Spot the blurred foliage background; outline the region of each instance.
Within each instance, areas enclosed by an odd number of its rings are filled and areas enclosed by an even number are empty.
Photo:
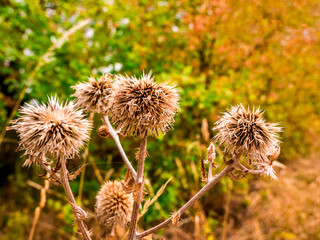
[[[252,0],[198,0],[194,1],[180,0],[171,1],[139,0],[78,0],[74,1],[42,0],[2,0],[0,10],[0,123],[2,127],[0,173],[0,239],[26,239],[30,230],[34,211],[39,201],[39,190],[44,181],[37,176],[42,173],[39,168],[21,169],[20,153],[15,152],[19,140],[14,131],[5,132],[4,128],[12,112],[17,116],[15,107],[33,99],[46,102],[49,95],[56,95],[63,100],[70,100],[73,90],[69,87],[91,75],[98,76],[104,73],[122,73],[140,75],[151,70],[159,82],[169,82],[177,87],[181,93],[180,111],[177,117],[174,130],[157,139],[150,139],[148,143],[149,158],[146,164],[148,198],[153,196],[169,178],[173,177],[156,204],[152,206],[140,221],[140,226],[145,229],[163,220],[193,195],[201,186],[199,156],[205,157],[206,149],[214,134],[211,129],[221,113],[232,105],[242,103],[246,106],[266,109],[265,116],[267,121],[278,122],[283,128],[281,161],[288,164],[313,151],[320,129],[320,97],[319,93],[320,73],[320,17],[320,2],[315,0],[272,0],[268,1]],[[248,207],[252,202],[251,194],[252,190],[251,178],[235,182],[225,179],[183,216],[185,220],[181,229],[171,227],[158,233],[164,234],[170,239],[226,239],[231,229],[241,228],[241,223]],[[92,139],[88,147],[89,153],[87,157],[80,156],[69,166],[72,170],[87,161],[88,165],[83,175],[71,183],[73,191],[83,206],[93,213],[96,193],[100,187],[101,180],[122,178],[126,170],[112,139],[101,139],[95,130],[101,123],[100,116],[96,115]],[[71,211],[60,187],[51,186],[36,232],[35,239],[70,239],[75,236]],[[291,225],[285,227],[266,239],[303,239]],[[123,145],[133,163],[138,141],[133,138],[121,138]],[[318,239],[320,230],[316,229],[315,238],[304,239]],[[269,227],[260,234],[267,236]],[[89,226],[95,226],[93,218]]]

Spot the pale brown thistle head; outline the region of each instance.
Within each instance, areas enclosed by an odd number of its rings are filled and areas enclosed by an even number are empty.
[[[77,91],[72,95],[76,97],[77,106],[81,107],[87,110],[87,111],[91,111],[101,113],[105,112],[108,105],[109,97],[111,92],[112,86],[112,75],[106,74],[100,77],[101,78],[96,79],[92,76],[88,78],[88,81],[80,83],[73,87],[71,87]]]
[[[124,228],[130,220],[132,212],[133,204],[133,197],[132,193],[128,193],[124,188],[124,184],[120,181],[106,181],[99,192],[96,197],[96,203],[95,210],[97,219],[101,225],[111,228],[115,225],[119,224]]]
[[[231,107],[231,109],[224,113],[221,119],[217,121],[213,130],[219,132],[214,139],[225,145],[226,152],[230,154],[239,154],[244,153],[254,161],[259,162],[264,161],[265,157],[273,154],[275,146],[279,146],[279,137],[276,133],[281,131],[280,127],[273,123],[266,123],[262,116],[263,114],[260,109],[247,110],[241,105]]]
[[[13,129],[17,131],[21,140],[18,148],[25,151],[24,156],[26,156],[23,166],[29,166],[45,159],[46,158],[58,158],[63,157],[70,158],[74,156],[79,150],[89,139],[89,132],[91,128],[91,124],[89,120],[85,118],[82,110],[75,109],[75,106],[73,102],[65,103],[59,103],[56,97],[50,97],[47,105],[35,103],[35,105],[27,104],[21,108],[20,112],[21,114],[19,118],[11,122],[12,126],[8,128],[9,130]]]
[[[154,82],[154,78],[150,74],[144,74],[139,78],[120,75],[115,77],[114,87],[112,91],[109,103],[108,111],[110,114],[112,122],[125,134],[129,134],[142,137],[149,135],[159,135],[160,131],[163,135],[167,131],[172,128],[172,124],[174,121],[174,117],[178,110],[178,106],[179,94],[175,88],[164,83],[158,83]]]

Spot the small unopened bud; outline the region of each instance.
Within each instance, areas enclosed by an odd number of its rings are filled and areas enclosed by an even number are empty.
[[[207,161],[206,159],[205,163],[211,163],[209,162],[213,163],[215,158],[216,158],[215,147],[213,143],[211,142],[208,148],[207,149]],[[212,165],[215,167],[217,167],[214,164]]]
[[[106,138],[110,135],[108,127],[106,125],[102,125],[98,130],[98,133],[100,137]]]
[[[179,215],[178,212],[174,212],[172,215],[172,220],[171,220],[173,225],[175,226],[179,226],[180,224],[180,220],[181,220]]]

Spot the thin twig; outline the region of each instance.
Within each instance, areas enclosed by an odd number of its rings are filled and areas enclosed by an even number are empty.
[[[124,151],[120,142],[120,140],[117,132],[115,131],[110,122],[107,115],[105,115],[107,114],[103,115],[103,120],[105,125],[107,125],[108,129],[118,148],[122,158],[124,162],[127,166],[134,180],[136,181],[137,175],[136,171],[135,170],[130,162],[127,157],[125,151]]]
[[[89,158],[88,156],[90,162],[91,162],[94,172],[97,178],[101,185],[105,182],[104,181],[99,169],[96,164],[94,160],[90,155]]]
[[[80,208],[80,207],[76,205],[76,202],[70,187],[68,177],[68,173],[66,165],[66,160],[63,156],[61,159],[61,167],[60,171],[61,175],[61,183],[67,195],[69,202],[71,205],[75,216],[78,223],[79,228],[85,240],[91,240],[89,233],[83,221],[84,216],[86,215],[85,211]]]
[[[84,181],[86,168],[84,168],[81,172],[79,187],[78,195],[77,197],[77,201],[80,205],[81,203],[82,195],[83,191]],[[88,143],[84,150],[82,157],[82,166],[87,164],[89,153],[89,143]],[[93,121],[94,113],[91,112],[89,116],[90,121]],[[91,137],[92,130],[91,132],[90,130],[89,136]]]
[[[46,193],[49,188],[50,184],[48,180],[45,180],[44,183],[44,187],[41,188],[40,195],[40,200],[39,205],[35,210],[34,218],[33,221],[31,230],[29,236],[28,240],[32,240],[35,232],[36,226],[38,222],[41,212],[41,211],[44,207],[46,202]]]
[[[196,201],[208,191],[217,183],[221,180],[220,179],[233,169],[233,165],[228,165],[218,174],[213,177],[210,181],[208,181],[206,185],[200,190],[183,206],[176,212],[176,215],[179,216],[191,206],[193,205],[195,201]],[[141,239],[141,238],[150,234],[156,231],[157,231],[170,223],[171,223],[173,216],[171,216],[171,217],[154,227],[139,234],[137,234],[137,239]]]
[[[79,185],[79,189],[77,199],[77,203],[81,205],[82,201],[82,196],[84,184],[86,168],[85,166],[84,168],[81,172]],[[82,166],[86,165],[88,160],[89,152],[89,143],[88,143],[85,148],[82,157]],[[92,111],[89,116],[89,118],[92,123],[94,115],[94,114]],[[77,225],[74,225],[73,233],[74,237],[77,231]],[[91,132],[90,130],[89,136],[91,137],[92,130]]]
[[[223,221],[223,228],[222,233],[221,240],[225,240],[227,235],[228,225],[228,221],[230,210],[230,205],[232,194],[233,183],[231,180],[228,185],[227,200],[226,198],[225,211]]]
[[[47,192],[47,194],[50,194],[62,200],[66,200],[65,195],[64,195],[59,192],[55,191],[51,189],[48,189]],[[41,191],[43,187],[39,184],[30,180],[27,180],[27,184],[32,187]]]
[[[261,169],[255,170],[249,169],[247,168],[239,162],[236,162],[234,166],[237,169],[244,172],[245,173],[254,174],[258,175],[264,173],[265,171],[265,169]]]
[[[131,219],[129,232],[128,239],[130,240],[134,240],[136,237],[136,233],[138,217],[139,210],[140,204],[141,201],[143,196],[144,182],[143,176],[144,172],[144,166],[146,154],[147,139],[147,135],[141,139],[141,140],[139,152],[138,167],[136,185],[136,196],[134,200],[133,209]]]

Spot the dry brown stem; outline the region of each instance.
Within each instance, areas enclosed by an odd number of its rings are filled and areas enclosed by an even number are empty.
[[[208,191],[217,183],[219,182],[222,177],[223,177],[229,172],[233,170],[233,164],[226,166],[219,174],[215,175],[212,179],[207,182],[205,186],[201,189],[183,206],[176,212],[176,216],[179,216],[195,203],[195,201],[196,201]],[[173,216],[171,216],[171,217],[154,227],[139,234],[136,235],[137,239],[140,239],[158,230],[171,223],[172,221]]]
[[[119,151],[124,162],[127,166],[134,180],[136,180],[137,176],[137,174],[135,170],[130,162],[127,157],[125,152],[122,147],[117,131],[115,131],[111,124],[107,115],[105,114],[103,117],[103,121],[104,123],[109,129],[110,134],[114,140]]]
[[[39,206],[35,209],[35,213],[33,221],[31,230],[29,235],[28,240],[32,240],[34,235],[36,226],[38,222],[41,212],[41,211],[44,207],[46,202],[46,193],[49,188],[50,184],[48,180],[45,180],[44,183],[44,187],[41,188],[40,195],[40,199]]]
[[[67,195],[68,200],[72,207],[74,215],[75,215],[79,228],[85,240],[91,240],[89,232],[83,221],[86,215],[85,211],[80,208],[76,203],[75,199],[70,187],[68,177],[68,171],[66,165],[66,160],[65,158],[61,158],[61,167],[60,171],[61,179],[61,183]]]
[[[136,195],[134,201],[133,210],[130,225],[128,240],[134,240],[136,237],[136,233],[138,217],[139,209],[141,200],[142,200],[143,195],[144,181],[143,177],[144,171],[144,167],[146,152],[147,140],[147,136],[143,137],[140,143],[139,155],[137,176],[136,185],[138,187]]]

